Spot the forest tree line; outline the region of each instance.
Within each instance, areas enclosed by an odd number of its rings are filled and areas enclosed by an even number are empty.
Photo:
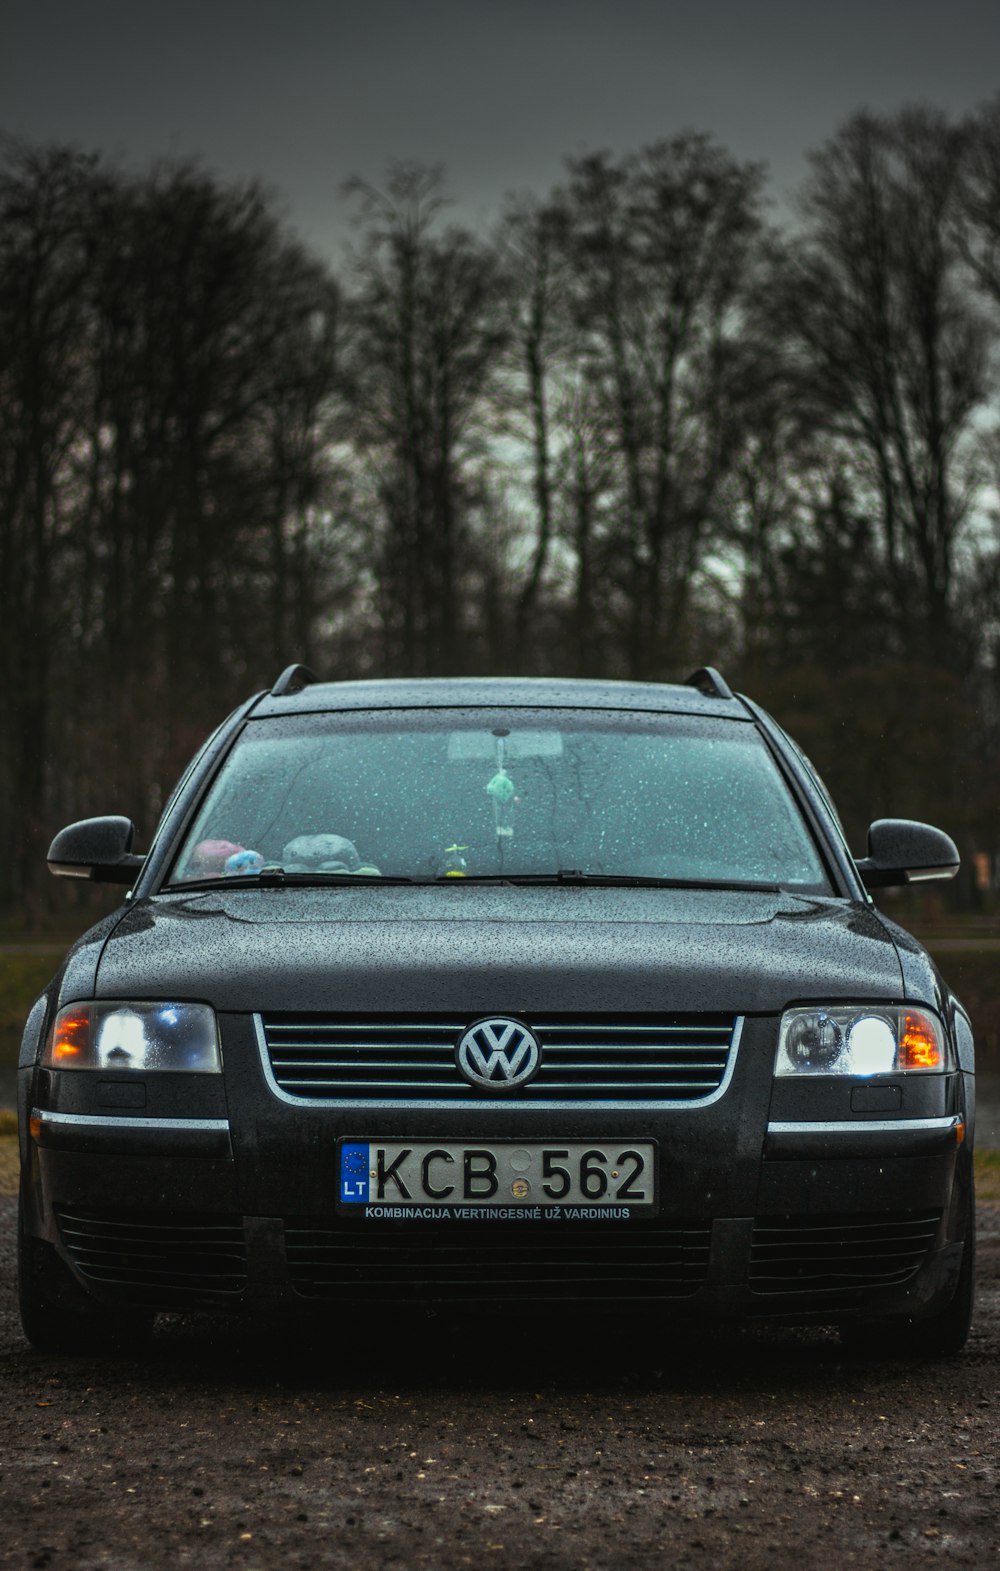
[[[968,851],[998,852],[1000,591],[998,350],[1000,346],[1000,99],[961,122],[928,107],[852,118],[813,157],[792,218],[775,222],[762,166],[739,161],[709,136],[684,133],[630,154],[573,158],[552,193],[512,200],[488,235],[450,223],[441,171],[398,164],[379,187],[351,182],[357,239],[338,269],[306,250],[260,187],[227,184],[193,163],[134,173],[68,147],[0,146],[0,908],[38,914],[47,904],[44,848],[62,822],[104,810],[130,814],[145,845],[172,779],[224,712],[298,658],[330,677],[498,673],[676,679],[705,661],[773,709],[808,751],[840,803],[856,852],[869,819],[891,813],[940,821]]]

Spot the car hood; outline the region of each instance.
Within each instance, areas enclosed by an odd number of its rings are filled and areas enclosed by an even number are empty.
[[[763,892],[560,886],[445,885],[429,887],[242,888],[155,896],[131,906],[106,942],[96,975],[99,998],[202,999],[225,1011],[501,1012],[674,1011],[775,1012],[793,1000],[902,997],[902,975],[895,946],[872,908],[849,901]]]

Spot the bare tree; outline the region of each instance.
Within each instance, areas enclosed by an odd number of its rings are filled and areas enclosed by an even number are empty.
[[[720,493],[742,441],[747,369],[741,345],[741,305],[752,277],[761,231],[759,208],[761,172],[757,166],[737,164],[708,138],[689,134],[656,144],[619,162],[603,154],[570,162],[570,184],[554,198],[570,260],[579,363],[598,391],[614,433],[619,469],[615,550],[605,567],[618,577],[619,629],[630,675],[663,676],[684,648],[684,627],[693,581],[709,547]]]
[[[1000,94],[966,124],[957,219],[958,239],[962,253],[979,285],[995,304],[1000,307]]]
[[[65,149],[36,150],[8,143],[0,173],[0,583],[3,587],[3,625],[0,640],[0,725],[4,739],[0,772],[0,894],[25,896],[31,884],[31,859],[44,832],[47,758],[54,722],[53,711],[60,650],[78,623],[77,585],[67,571],[62,552],[71,521],[61,480],[79,434],[88,368],[87,270],[94,236],[93,207],[105,188],[94,161]]]
[[[386,669],[422,674],[454,671],[463,665],[462,563],[478,461],[484,457],[491,385],[506,338],[496,257],[469,233],[454,227],[438,233],[435,224],[443,202],[440,172],[402,164],[393,168],[383,191],[354,180],[349,189],[359,198],[363,242],[354,262],[354,288],[349,298],[343,386],[349,438],[372,474],[381,514],[377,575]]]
[[[226,188],[190,164],[129,177],[73,152],[10,150],[0,166],[0,565],[7,609],[0,633],[0,715],[7,744],[0,767],[0,836],[9,853],[0,858],[0,897],[26,891],[41,871],[41,850],[57,816],[125,804],[146,824],[156,812],[160,784],[172,778],[224,703],[288,658],[290,640],[305,654],[326,600],[318,547],[328,532],[326,439],[335,375],[336,290],[328,275],[292,241],[257,187]]]
[[[894,647],[952,663],[956,656],[956,551],[968,514],[975,459],[975,416],[986,398],[988,326],[969,294],[954,231],[966,134],[935,111],[918,108],[889,119],[857,115],[813,159],[813,173],[803,198],[804,231],[789,248],[777,274],[772,321],[788,352],[788,396],[809,412],[864,488],[877,527],[882,574],[892,593]]]

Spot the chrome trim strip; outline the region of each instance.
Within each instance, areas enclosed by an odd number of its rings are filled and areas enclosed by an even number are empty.
[[[466,1027],[466,1020],[450,1021],[444,1022],[438,1019],[421,1022],[420,1028],[429,1031],[452,1032],[459,1036]],[[273,1032],[297,1032],[302,1028],[297,1021],[287,1022],[275,1021],[271,1028]],[[407,1021],[394,1029],[406,1029],[413,1022]],[[349,1022],[343,1029],[349,1029],[353,1022]],[[321,1024],[317,1029],[324,1029]],[[333,1029],[342,1029],[335,1026]]]
[[[956,1128],[962,1121],[959,1116],[950,1116],[916,1119],[897,1118],[892,1120],[772,1122],[767,1125],[767,1134],[812,1134],[905,1133],[911,1131],[945,1130]]]
[[[536,1098],[529,1102],[513,1096],[483,1097],[475,1100],[434,1098],[408,1099],[399,1098],[297,1097],[281,1089],[272,1070],[261,1014],[257,1013],[253,1017],[263,1075],[270,1091],[277,1099],[296,1107],[408,1110],[456,1110],[459,1114],[488,1109],[509,1109],[516,1107],[525,1112],[574,1111],[591,1108],[612,1109],[624,1111],[701,1109],[717,1101],[725,1094],[733,1078],[742,1035],[745,1017],[735,1017],[725,1073],[717,1089],[708,1095],[697,1099],[579,1098]]]
[[[43,1125],[64,1126],[87,1128],[187,1131],[194,1130],[221,1132],[229,1132],[229,1121],[225,1119],[170,1119],[166,1118],[71,1114],[45,1110],[33,1109],[30,1117],[40,1119]]]

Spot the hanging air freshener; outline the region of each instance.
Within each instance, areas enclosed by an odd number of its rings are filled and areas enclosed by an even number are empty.
[[[510,838],[513,834],[513,827],[511,821],[511,809],[515,796],[515,787],[504,766],[504,736],[497,736],[497,771],[484,788],[493,801],[496,833],[499,838]]]

